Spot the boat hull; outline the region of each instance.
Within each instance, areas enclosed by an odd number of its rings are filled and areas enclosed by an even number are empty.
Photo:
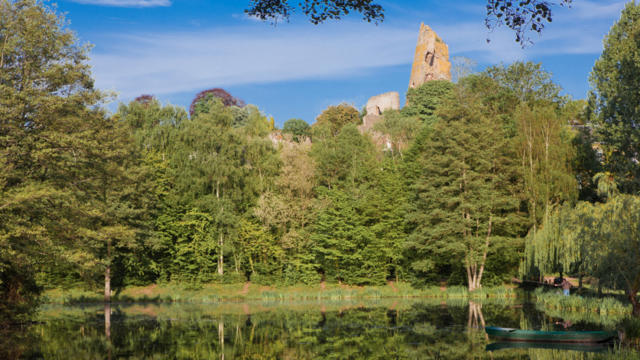
[[[484,331],[492,338],[499,341],[533,342],[562,343],[599,343],[613,340],[618,337],[617,332],[611,331],[547,331],[525,330],[507,328],[493,327],[486,327]]]
[[[507,342],[499,342],[488,344],[486,347],[486,351],[495,351],[507,349],[541,349],[564,350],[578,351],[583,352],[604,353],[609,352],[612,348],[614,346],[612,342],[582,343],[535,342],[525,342],[509,341]]]

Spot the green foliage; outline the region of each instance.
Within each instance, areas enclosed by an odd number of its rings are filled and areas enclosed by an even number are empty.
[[[522,160],[521,164],[524,183],[524,195],[527,201],[530,218],[534,231],[546,212],[553,207],[566,201],[575,201],[577,197],[577,189],[576,178],[570,167],[574,162],[574,148],[572,141],[575,135],[569,128],[567,119],[560,112],[555,104],[539,101],[533,104],[523,103],[516,109],[515,116],[518,134],[516,141],[518,156]]]
[[[87,47],[78,45],[74,34],[65,28],[65,21],[50,8],[34,0],[0,1],[0,41],[3,45],[0,54],[0,178],[0,297],[0,326],[31,307],[38,289],[34,282],[35,273],[46,264],[67,260],[63,254],[81,237],[87,208],[81,206],[80,197],[92,188],[87,184],[94,179],[86,170],[95,163],[97,168],[103,165],[95,156],[100,147],[95,138],[108,123],[94,106],[101,100],[102,94],[94,90],[87,58]]]
[[[240,226],[237,245],[240,250],[240,266],[244,269],[246,274],[251,274],[251,280],[258,283],[267,284],[282,277],[282,264],[284,261],[284,249],[278,245],[275,236],[270,232],[264,226],[253,219],[250,220],[242,219]]]
[[[382,248],[382,241],[374,235],[370,226],[375,220],[370,212],[372,190],[371,186],[376,178],[377,172],[374,146],[369,139],[360,134],[354,125],[346,125],[336,137],[314,144],[314,156],[316,160],[320,189],[320,199],[327,202],[317,217],[311,237],[314,243],[314,252],[321,269],[328,278],[358,284],[378,284],[385,281],[387,273]]]
[[[388,110],[384,112],[382,121],[375,124],[373,129],[383,134],[387,135],[391,143],[393,154],[398,153],[402,158],[404,149],[406,149],[419,132],[423,124],[417,116],[407,116],[402,111],[392,110]]]
[[[512,196],[517,184],[516,167],[509,140],[500,121],[496,121],[492,105],[486,102],[484,96],[490,95],[478,92],[477,81],[484,81],[483,78],[472,76],[461,82],[455,90],[453,98],[438,111],[443,120],[436,122],[417,159],[420,171],[413,187],[415,194],[415,208],[409,219],[416,226],[407,245],[412,254],[411,269],[425,280],[434,280],[433,275],[442,273],[463,263],[467,273],[467,282],[470,290],[480,287],[488,252],[492,243],[518,235],[518,199]]]
[[[371,221],[367,207],[367,193],[363,191],[353,190],[348,193],[339,189],[328,190],[322,194],[329,204],[319,215],[314,226],[312,237],[315,245],[314,251],[318,262],[327,279],[335,281],[339,280],[351,284],[383,284],[387,275],[380,241],[374,234],[368,225]]]
[[[591,115],[590,119],[595,125],[595,135],[603,150],[604,170],[614,174],[623,193],[636,193],[640,187],[640,166],[637,161],[640,144],[640,131],[637,125],[640,118],[640,111],[637,105],[640,100],[640,91],[639,84],[640,68],[637,61],[640,51],[636,39],[640,33],[638,25],[640,18],[640,5],[630,1],[623,10],[620,19],[613,25],[604,41],[604,50],[594,66],[590,78],[592,90],[589,101]]]
[[[311,129],[308,123],[301,119],[290,119],[285,122],[283,126],[282,133],[292,134],[292,140],[298,142],[299,142],[306,138],[309,138],[311,134]]]
[[[561,88],[552,81],[552,74],[543,70],[541,63],[516,61],[508,66],[502,65],[490,67],[484,71],[490,77],[498,84],[502,87],[511,91],[520,101],[532,104],[539,100],[554,102],[562,102],[564,99],[559,95]]]
[[[599,281],[599,286],[606,286],[616,289],[624,289],[633,307],[633,315],[640,316],[640,308],[636,296],[640,288],[640,267],[636,260],[636,251],[640,244],[640,232],[637,227],[640,222],[640,198],[632,195],[616,195],[611,197],[603,204],[580,203],[574,208],[566,206],[550,216],[534,238],[527,257],[542,271],[553,271],[559,264],[564,270],[595,276]]]
[[[266,137],[269,131],[269,122],[256,110],[250,110],[245,127],[233,128],[234,118],[232,110],[217,100],[209,102],[209,111],[199,113],[191,120],[185,123],[180,127],[171,160],[176,186],[175,190],[182,206],[190,208],[198,213],[207,214],[208,225],[202,228],[206,245],[197,256],[209,257],[217,257],[217,274],[223,275],[225,258],[234,259],[234,268],[238,271],[239,267],[240,249],[233,245],[233,240],[237,238],[239,220],[251,209],[260,194],[271,186],[271,178],[276,174],[279,163],[275,155],[275,151]],[[200,280],[205,280],[212,275],[209,267],[186,272]],[[179,273],[192,265],[188,256],[178,262]],[[192,233],[188,233],[185,246],[192,242]],[[177,245],[176,251],[181,251],[181,246]],[[205,276],[200,271],[209,272]]]
[[[436,121],[435,113],[439,106],[450,98],[453,93],[454,86],[451,82],[444,80],[437,80],[435,81],[429,81],[416,88],[410,88],[407,92],[407,106],[401,110],[403,114],[410,117],[414,116],[419,118],[424,124],[431,125]]]
[[[313,143],[312,152],[316,165],[316,175],[319,185],[325,186],[331,188],[337,184],[351,182],[366,183],[374,180],[372,170],[375,166],[375,149],[370,139],[360,134],[355,125],[351,124],[344,127],[337,136]]]
[[[336,136],[346,124],[352,124],[358,125],[361,123],[360,112],[352,106],[348,104],[342,104],[335,106],[330,106],[326,109],[318,116],[314,125],[314,128],[321,128],[317,130],[314,129],[314,136],[318,135],[320,136],[327,136],[321,133],[325,131],[331,136]],[[326,130],[319,130],[326,127]]]

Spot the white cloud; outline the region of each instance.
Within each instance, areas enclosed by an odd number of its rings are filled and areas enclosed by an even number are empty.
[[[72,0],[72,1],[83,4],[118,7],[142,7],[146,8],[151,7],[166,7],[171,5],[171,0]]]
[[[576,19],[582,20],[595,19],[603,19],[618,18],[627,1],[628,0],[620,1],[601,1],[597,2],[584,0],[575,1],[565,14],[567,15],[571,14]]]
[[[152,93],[158,95],[195,91],[209,87],[333,77],[347,77],[368,71],[374,76],[376,68],[406,64],[409,69],[413,57],[419,24],[392,26],[385,24],[379,26],[363,23],[341,22],[320,27],[293,25],[274,26],[244,22],[242,26],[230,26],[176,33],[110,34],[110,41],[99,41],[91,57],[96,81],[99,88],[116,90],[126,99],[145,93]],[[465,55],[485,64],[509,63],[515,60],[537,59],[542,56],[573,54],[599,54],[602,49],[602,39],[624,5],[621,1],[601,3],[581,0],[571,9],[558,9],[553,22],[547,26],[540,37],[531,33],[534,45],[523,50],[514,40],[514,33],[503,26],[489,33],[482,21],[436,22],[430,24],[449,46],[450,56]],[[88,2],[150,3],[154,1],[78,0]]]
[[[514,41],[515,36],[512,31],[503,26],[489,32],[481,22],[451,23],[434,24],[433,27],[449,45],[450,52],[454,55],[462,53],[471,55],[477,60],[488,63],[511,62],[515,60],[534,59],[541,56],[562,55],[599,54],[602,50],[602,41],[605,36],[625,5],[625,1],[607,1],[597,2],[583,0],[575,1],[571,7],[556,7],[552,23],[546,24],[545,28],[540,35],[533,32],[528,33],[534,44],[523,49]],[[487,45],[486,39],[491,40]]]
[[[387,28],[364,24],[341,24],[336,26],[327,26],[320,31],[314,27],[272,27],[257,25],[251,29],[231,27],[184,33],[118,35],[113,38],[109,48],[96,47],[92,56],[95,77],[99,88],[118,90],[125,98],[143,93],[168,94],[216,86],[222,86],[338,76],[347,76],[372,68],[410,63],[413,57],[416,35],[415,30]]]

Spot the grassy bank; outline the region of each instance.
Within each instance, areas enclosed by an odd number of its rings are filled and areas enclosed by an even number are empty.
[[[249,301],[253,300],[272,301],[313,300],[319,299],[330,300],[401,298],[468,299],[478,299],[494,298],[511,299],[516,298],[516,291],[513,287],[505,286],[482,289],[471,293],[464,287],[431,287],[417,290],[407,283],[395,283],[383,286],[366,286],[362,287],[337,284],[282,286],[275,287],[249,283],[239,284],[206,284],[196,287],[172,283],[168,284],[157,284],[141,287],[137,286],[127,287],[112,297],[113,302],[167,302],[210,303],[228,301]],[[103,301],[103,296],[101,292],[77,288],[65,289],[58,288],[45,291],[44,302],[54,304],[97,303]]]
[[[589,296],[583,297],[578,295],[564,296],[558,291],[545,291],[540,288],[534,291],[537,303],[542,305],[545,309],[558,310],[565,312],[580,312],[597,314],[603,316],[630,315],[631,311],[631,305],[626,301],[622,301],[617,298],[609,296],[601,297],[595,297]]]

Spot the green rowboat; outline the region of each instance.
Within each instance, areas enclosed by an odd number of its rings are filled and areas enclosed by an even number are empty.
[[[614,345],[612,342],[588,343],[567,343],[535,342],[524,342],[510,341],[508,342],[499,342],[486,345],[486,351],[496,351],[506,349],[543,349],[566,350],[585,352],[604,353],[610,351]]]
[[[497,340],[504,341],[533,342],[573,343],[597,343],[606,342],[618,338],[617,332],[613,331],[547,331],[525,330],[496,327],[485,327],[486,333],[491,337]]]

